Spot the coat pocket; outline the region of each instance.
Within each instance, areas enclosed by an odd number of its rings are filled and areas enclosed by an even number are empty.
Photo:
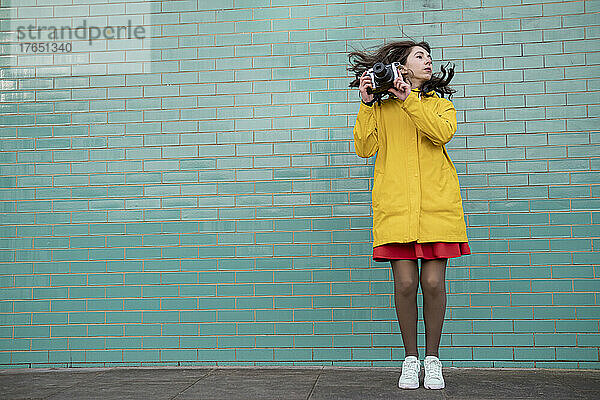
[[[375,172],[374,175],[372,194],[372,201],[373,207],[374,209],[379,207],[381,203],[381,189],[382,185],[383,175],[382,173]]]

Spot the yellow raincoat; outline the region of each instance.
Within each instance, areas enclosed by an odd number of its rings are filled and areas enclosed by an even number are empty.
[[[435,92],[433,97],[419,98],[420,89],[412,89],[408,97],[403,101],[397,98],[390,98],[369,106],[361,102],[353,133],[356,155],[367,159],[377,153],[374,170],[374,181],[372,193],[373,221],[373,248],[387,243],[430,242],[468,242],[457,172],[444,146],[453,136],[457,128],[456,111],[451,101],[440,97]]]

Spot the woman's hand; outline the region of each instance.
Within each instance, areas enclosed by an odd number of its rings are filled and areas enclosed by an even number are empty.
[[[375,95],[371,94],[367,94],[367,87],[371,87],[372,89],[372,84],[370,76],[367,75],[367,71],[365,71],[361,77],[360,80],[359,88],[362,100],[366,103],[373,101]]]
[[[399,73],[399,77],[394,81],[394,87],[387,90],[393,94],[399,99],[403,101],[407,98],[411,91],[411,85],[404,81],[401,73]]]

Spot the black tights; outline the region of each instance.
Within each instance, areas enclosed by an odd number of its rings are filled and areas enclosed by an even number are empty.
[[[394,278],[394,297],[397,316],[404,344],[406,356],[413,355],[418,358],[417,341],[417,292],[420,280],[423,296],[423,312],[426,334],[426,356],[433,355],[437,357],[446,307],[445,272],[447,258],[429,260],[421,259],[421,273],[419,277],[417,260],[404,259],[400,260],[391,260],[392,269]]]

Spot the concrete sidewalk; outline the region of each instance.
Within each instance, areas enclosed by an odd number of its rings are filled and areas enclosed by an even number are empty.
[[[63,369],[0,370],[0,399],[62,399],[73,400],[100,399],[104,400],[203,399],[233,400],[240,399],[361,399],[464,399],[600,399],[600,370],[483,369],[443,368],[447,388],[440,390],[427,390],[422,387],[423,377],[421,371],[421,388],[413,390],[398,389],[397,384],[401,368],[307,367],[169,367],[149,368]]]

